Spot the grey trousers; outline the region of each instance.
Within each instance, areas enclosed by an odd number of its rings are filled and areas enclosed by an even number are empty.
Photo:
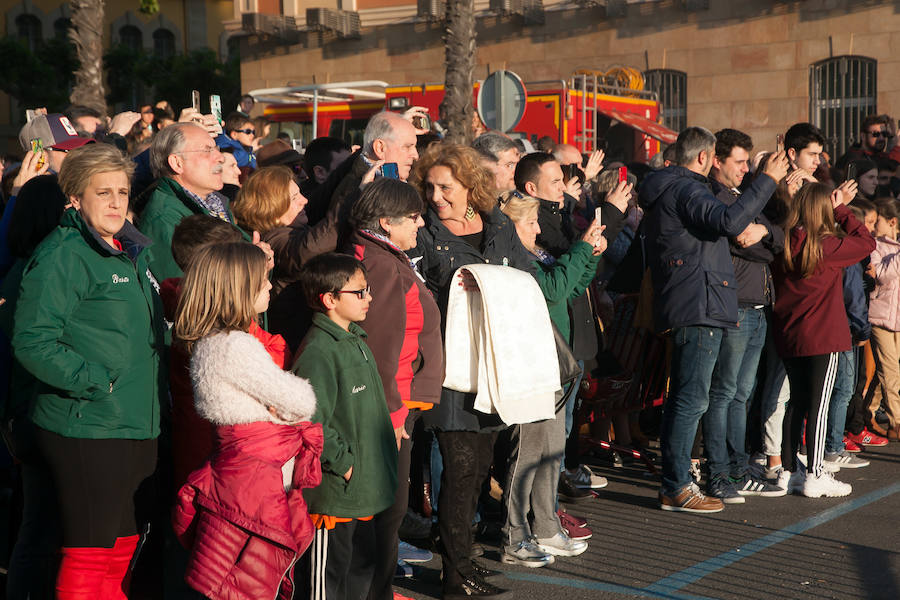
[[[556,501],[561,461],[566,445],[564,408],[556,414],[556,418],[537,422],[516,425],[511,428],[511,449],[506,484],[504,488],[504,506],[506,510],[506,518],[502,531],[504,545],[513,547],[533,535],[538,538],[551,538],[562,530],[556,511]],[[533,514],[533,524],[529,525],[528,515],[530,510]]]

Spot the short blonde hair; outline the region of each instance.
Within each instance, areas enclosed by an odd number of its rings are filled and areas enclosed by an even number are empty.
[[[429,171],[436,166],[443,166],[449,168],[452,175],[468,192],[468,203],[479,212],[490,213],[496,205],[495,186],[494,175],[482,164],[482,156],[472,148],[444,142],[430,145],[415,164],[412,182],[425,199],[425,179]]]
[[[174,320],[174,338],[190,353],[195,342],[208,335],[222,331],[248,331],[256,315],[254,305],[266,279],[266,257],[262,250],[246,242],[234,242],[207,245],[200,248],[189,263],[185,272]]]
[[[68,152],[60,170],[58,180],[59,185],[66,197],[74,196],[79,197],[83,195],[92,177],[96,174],[114,172],[124,172],[130,182],[136,164],[113,145],[102,143],[90,143]]]
[[[281,225],[279,219],[290,209],[290,184],[293,180],[293,172],[286,166],[269,166],[260,168],[250,175],[242,187],[232,207],[233,213],[239,225],[246,230],[258,232],[264,234]]]
[[[516,191],[510,191],[502,194],[500,198],[500,209],[509,219],[515,223],[521,222],[527,219],[532,215],[537,216],[540,205],[540,201],[532,196],[526,195]]]

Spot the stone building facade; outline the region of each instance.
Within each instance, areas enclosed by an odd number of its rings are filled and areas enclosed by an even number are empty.
[[[538,19],[491,9],[499,1],[477,0],[477,79],[500,67],[515,71],[526,81],[568,78],[578,68],[605,70],[618,65],[675,76],[686,91],[671,109],[680,111],[684,122],[712,128],[734,127],[750,133],[760,148],[773,146],[776,133],[797,121],[820,121],[835,144],[843,148],[857,137],[858,119],[871,111],[900,116],[900,2],[865,0],[618,0],[571,2],[544,0]],[[426,16],[429,4],[423,0],[417,5],[401,0],[357,0],[339,5],[331,1],[281,1],[282,13],[295,15],[297,30],[283,39],[246,33],[241,45],[243,90],[318,82],[379,79],[393,84],[443,81],[442,22]],[[362,25],[358,36],[351,39],[305,27],[304,10],[317,5],[357,11]],[[235,17],[249,9],[259,9],[264,0],[235,0]]]

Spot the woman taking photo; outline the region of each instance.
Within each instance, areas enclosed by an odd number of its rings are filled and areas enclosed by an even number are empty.
[[[453,275],[458,268],[472,263],[487,263],[510,266],[534,273],[533,256],[526,251],[519,240],[514,226],[500,211],[495,200],[492,174],[482,166],[477,152],[470,148],[443,143],[431,146],[415,164],[415,179],[420,192],[427,202],[424,227],[419,230],[416,254],[422,256],[419,266],[429,288],[434,294],[444,322]],[[472,539],[471,526],[481,485],[486,478],[492,461],[496,432],[505,428],[505,424],[495,415],[481,413],[473,409],[474,395],[443,388],[438,405],[424,415],[424,424],[435,431],[443,461],[443,471],[438,502],[440,514],[438,523],[444,569],[443,582],[443,598],[450,600],[471,596],[494,597],[504,594],[504,590],[486,582],[470,558]]]
[[[785,226],[786,236],[783,258],[772,263],[777,302],[773,309],[774,341],[779,354],[783,359],[790,385],[790,395],[784,419],[782,442],[782,461],[785,469],[779,474],[779,487],[810,497],[836,497],[851,494],[851,485],[835,480],[823,467],[828,408],[839,354],[851,349],[851,335],[844,305],[842,281],[843,268],[859,262],[877,247],[874,239],[846,206],[855,196],[856,184],[851,179],[835,191],[823,183],[806,183],[793,199]],[[797,458],[804,418],[807,458],[805,468]]]
[[[564,405],[557,414],[556,418],[513,426],[513,445],[504,493],[507,516],[503,529],[502,562],[538,568],[553,561],[552,556],[578,556],[589,547],[586,541],[572,539],[564,530],[556,512],[557,487],[559,479],[559,470],[566,442]],[[513,223],[521,243],[532,254],[537,266],[536,279],[547,303],[551,320],[566,340],[571,341],[571,322],[567,305],[570,300],[584,293],[596,274],[600,256],[608,244],[602,234],[603,227],[594,220],[568,251],[557,259],[537,245],[536,239],[540,232],[538,217],[540,203],[538,199],[513,192],[504,196],[501,209]],[[529,513],[534,515],[530,524]]]
[[[411,442],[409,436],[421,414],[440,401],[443,370],[443,352],[440,327],[441,319],[437,305],[405,253],[416,247],[418,230],[424,225],[422,218],[423,202],[413,187],[399,180],[380,178],[367,185],[352,209],[350,221],[353,230],[346,250],[363,263],[373,295],[365,321],[360,323],[367,335],[367,342],[373,353],[382,382],[398,445],[398,486],[393,506],[375,516],[375,529],[377,553],[376,567],[368,599],[393,599],[392,584],[398,557],[398,532],[408,506]]]
[[[31,414],[39,450],[46,461],[58,495],[62,532],[62,559],[56,582],[57,599],[122,598],[125,577],[140,536],[136,510],[141,484],[153,475],[156,462],[161,387],[160,353],[164,344],[160,302],[149,277],[147,249],[151,242],[126,221],[130,176],[135,165],[112,145],[94,144],[70,151],[59,175],[59,184],[72,206],[63,216],[60,225],[38,246],[26,267],[16,312],[12,344],[17,359],[39,382]]]

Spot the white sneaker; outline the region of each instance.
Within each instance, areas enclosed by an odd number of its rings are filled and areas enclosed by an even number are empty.
[[[602,476],[594,474],[588,466],[581,465],[573,470],[566,470],[566,474],[574,485],[580,489],[600,489],[608,486],[608,480]]]
[[[819,476],[807,475],[801,491],[802,495],[812,498],[824,497],[841,497],[849,495],[852,491],[852,487],[850,484],[836,481],[831,473],[824,472]]]
[[[554,563],[554,556],[541,550],[531,539],[521,541],[517,546],[504,546],[501,553],[501,561],[505,564],[516,564],[531,568],[538,568]]]
[[[550,538],[537,538],[536,542],[539,549],[551,555],[560,556],[578,556],[587,550],[589,544],[585,541],[579,541],[573,540],[564,533],[560,532]]]

